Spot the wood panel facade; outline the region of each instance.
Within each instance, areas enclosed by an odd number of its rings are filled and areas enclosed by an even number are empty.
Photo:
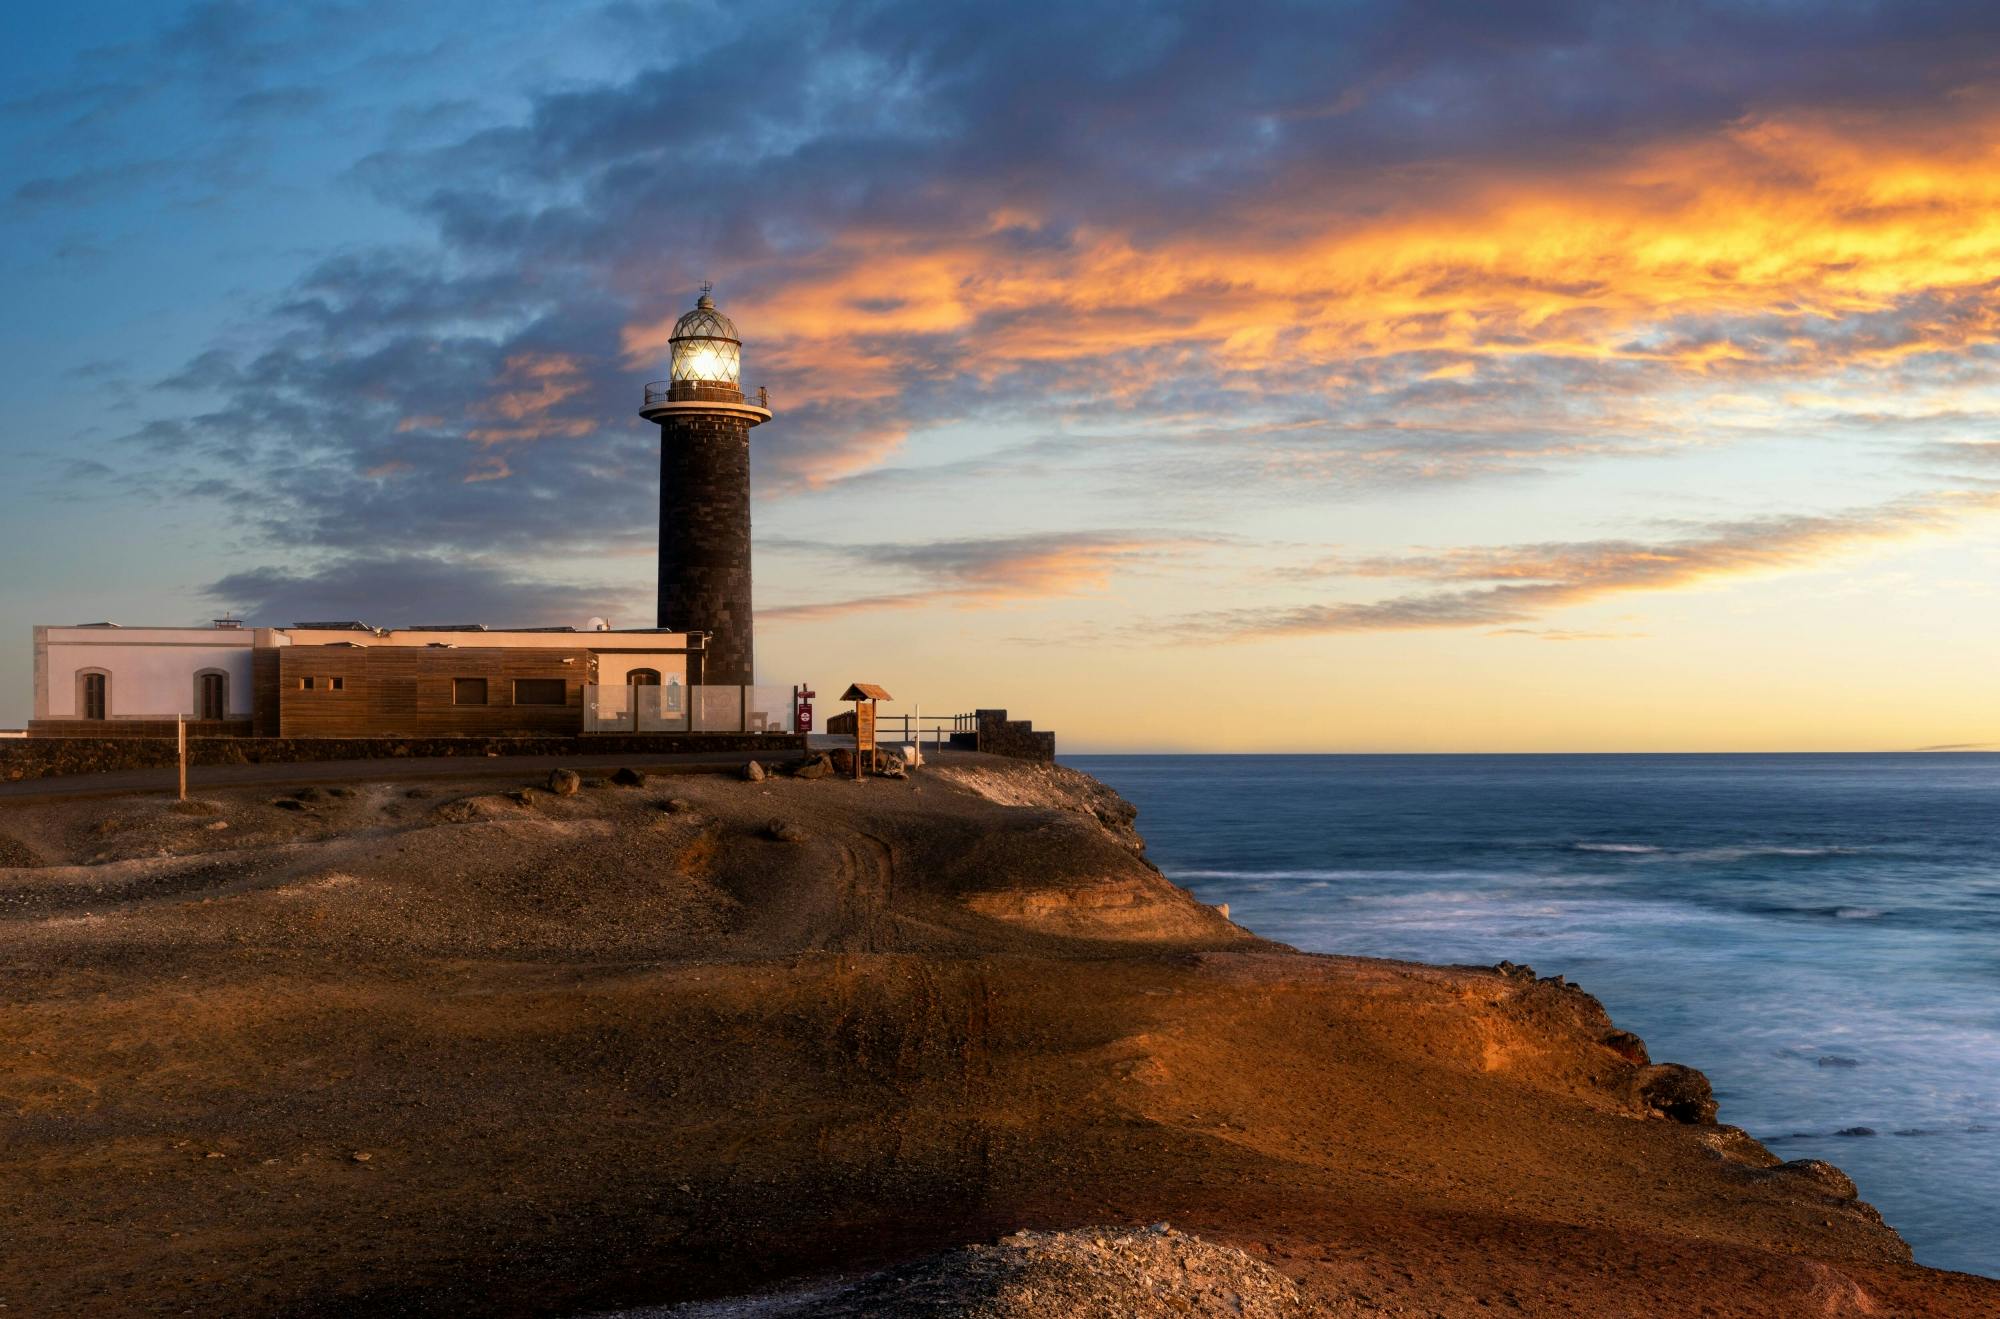
[[[579,648],[345,646],[335,645],[291,645],[275,649],[277,735],[285,737],[410,737],[580,734],[583,725],[582,688],[591,676],[591,651]],[[561,705],[516,703],[516,682],[523,680],[560,680],[564,699]],[[458,679],[485,680],[485,704],[466,704],[455,700]]]

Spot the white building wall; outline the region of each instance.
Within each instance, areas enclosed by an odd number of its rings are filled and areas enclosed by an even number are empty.
[[[170,718],[196,712],[196,674],[208,669],[226,673],[229,717],[249,718],[252,711],[252,632],[211,629],[92,629],[51,627],[43,630],[43,646],[38,647],[36,718],[77,718],[78,673],[95,668],[108,673],[108,718]]]

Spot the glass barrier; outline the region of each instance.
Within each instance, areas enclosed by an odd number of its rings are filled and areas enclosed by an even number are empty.
[[[614,733],[738,732],[788,734],[796,729],[791,685],[734,686],[730,685],[685,686],[671,678],[665,685],[640,686],[593,684],[584,685],[584,732]]]

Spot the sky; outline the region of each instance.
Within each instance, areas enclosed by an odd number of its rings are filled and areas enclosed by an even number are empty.
[[[2000,7],[1971,3],[1060,3],[107,3],[13,7],[0,22],[0,560],[0,726],[30,717],[33,624],[357,617],[370,623],[653,624],[659,432],[636,416],[645,382],[665,375],[666,336],[705,278],[744,336],[745,385],[768,387],[777,417],[753,432],[759,681],[886,685],[901,712],[1005,706],[1079,751],[1590,751],[1881,750],[2000,745]]]

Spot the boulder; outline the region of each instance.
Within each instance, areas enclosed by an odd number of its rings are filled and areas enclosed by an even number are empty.
[[[1677,1064],[1655,1064],[1640,1069],[1635,1078],[1636,1094],[1644,1106],[1677,1122],[1699,1125],[1714,1124],[1718,1108],[1709,1080],[1698,1070]]]
[[[773,840],[789,843],[800,843],[805,841],[808,836],[805,830],[797,824],[783,820],[774,820],[766,827],[766,835]]]
[[[1858,1189],[1852,1180],[1841,1169],[1830,1163],[1815,1159],[1800,1159],[1781,1163],[1767,1170],[1770,1175],[1799,1179],[1836,1199],[1853,1200],[1858,1197]]]
[[[622,787],[644,787],[649,779],[644,772],[631,767],[621,767],[611,775],[611,781],[615,784]]]
[[[298,812],[304,812],[307,808],[305,801],[294,798],[281,798],[273,800],[270,804],[280,809]]]
[[[1647,1066],[1650,1062],[1648,1051],[1642,1039],[1632,1032],[1614,1029],[1604,1036],[1601,1043],[1630,1062],[1639,1066]]]
[[[900,754],[890,752],[881,756],[877,773],[883,777],[894,779],[908,779],[908,764]]]
[[[852,777],[855,770],[855,754],[853,750],[845,748],[837,748],[830,753],[830,760],[833,774],[838,777]]]
[[[298,789],[288,795],[299,802],[314,802],[320,800],[323,795],[320,789],[316,787],[309,786]]]
[[[576,771],[558,767],[550,772],[547,784],[549,791],[559,796],[572,796],[578,793],[582,785],[581,777]]]
[[[336,786],[326,789],[326,794],[331,797],[344,799],[356,796],[356,790],[350,787]]]
[[[747,762],[742,768],[741,776],[745,781],[753,783],[760,783],[765,780],[766,774],[760,763],[754,759]]]
[[[667,813],[676,814],[693,814],[696,810],[695,806],[686,799],[678,798],[672,798],[660,803],[660,808]]]
[[[792,771],[794,777],[811,780],[831,776],[834,772],[834,766],[831,757],[824,753],[819,753],[796,765]]]

